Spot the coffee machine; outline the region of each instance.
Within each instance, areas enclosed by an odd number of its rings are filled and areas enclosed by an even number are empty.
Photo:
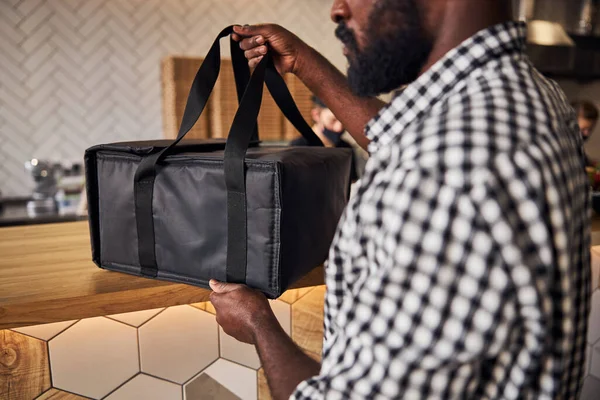
[[[35,185],[32,196],[32,199],[27,202],[27,212],[31,217],[42,215],[53,214],[57,213],[58,209],[55,197],[57,190],[58,175],[61,169],[60,164],[53,163],[46,161],[35,159],[25,162],[25,167],[31,175],[34,181]]]

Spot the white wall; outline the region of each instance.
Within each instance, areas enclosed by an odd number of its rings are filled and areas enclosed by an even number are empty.
[[[340,68],[345,65],[340,46],[333,34],[335,26],[329,19],[330,0],[318,0],[0,0],[0,190],[11,196],[28,194],[32,184],[23,167],[24,161],[33,157],[61,160],[80,160],[84,149],[94,144],[113,141],[157,138],[161,136],[160,59],[169,54],[204,55],[217,33],[225,26],[234,23],[276,22],[288,28],[322,52]]]

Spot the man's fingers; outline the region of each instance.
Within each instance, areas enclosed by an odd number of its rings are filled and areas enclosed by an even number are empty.
[[[213,279],[209,280],[209,284],[212,290],[217,293],[227,293],[232,291],[237,290],[243,287],[243,285],[239,284],[221,282]]]
[[[259,56],[261,57],[254,58],[250,60],[249,61],[249,67],[252,68],[256,67],[263,58],[263,56]]]
[[[234,41],[239,42],[242,38],[242,37],[234,33],[232,33],[231,36]]]
[[[245,50],[244,54],[247,59],[250,60],[254,58],[260,57],[266,54],[267,50],[266,46],[262,46],[246,51]]]
[[[265,38],[262,36],[253,36],[255,37],[246,38],[242,39],[239,43],[240,43],[240,48],[243,50],[249,50],[254,48],[265,44]]]

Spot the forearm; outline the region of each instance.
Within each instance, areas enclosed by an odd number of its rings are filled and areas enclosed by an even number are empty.
[[[275,400],[287,399],[292,394],[299,383],[311,377],[319,374],[320,368],[320,364],[308,356],[294,343],[277,322],[260,327],[257,331],[255,343],[267,380],[271,393],[272,398]]]
[[[339,70],[317,51],[307,45],[302,51],[302,55],[298,60],[297,66],[294,72],[310,90],[328,106],[360,146],[366,149],[369,142],[364,133],[365,126],[369,120],[373,118],[384,105],[382,101],[376,98],[365,98],[356,96],[351,90],[345,77]]]

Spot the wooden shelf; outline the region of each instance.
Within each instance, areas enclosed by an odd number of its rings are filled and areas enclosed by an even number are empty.
[[[100,269],[91,261],[88,222],[64,223],[0,228],[0,329],[19,327],[163,307],[208,301],[210,290],[182,284],[178,284],[148,279]],[[294,288],[319,285],[323,284],[323,268],[317,268],[296,284]]]

